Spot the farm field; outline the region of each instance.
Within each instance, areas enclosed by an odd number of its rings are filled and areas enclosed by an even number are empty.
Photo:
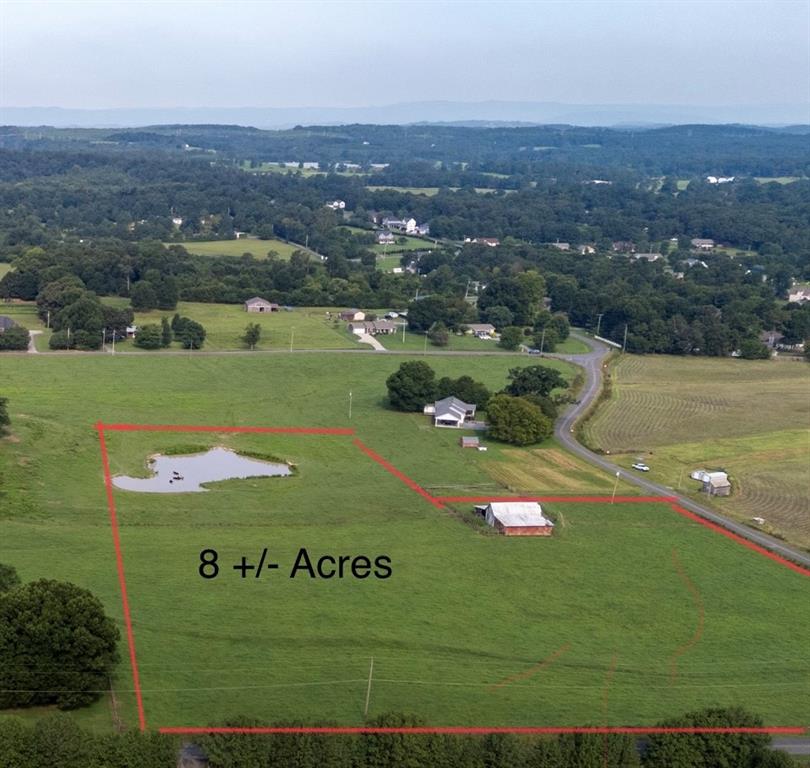
[[[805,363],[787,360],[762,361],[627,355],[613,366],[613,394],[584,428],[588,443],[619,457],[629,465],[642,456],[651,467],[650,477],[709,504],[719,510],[750,524],[753,517],[766,518],[764,529],[810,549],[810,369]],[[732,478],[732,497],[714,499],[698,492],[697,483],[689,479],[690,472],[698,468],[727,470]]]
[[[187,241],[176,243],[163,243],[167,246],[175,244],[181,245],[190,253],[205,256],[221,256],[242,257],[245,253],[249,253],[257,260],[265,260],[269,251],[274,251],[281,260],[288,260],[296,250],[306,250],[301,246],[275,239],[263,240],[256,238],[241,238],[232,240],[196,241]]]
[[[420,238],[405,236],[405,243],[398,242],[390,245],[376,243],[368,246],[369,250],[375,253],[379,256],[385,256],[390,253],[391,258],[396,258],[397,262],[395,266],[399,266],[399,259],[402,252],[414,250],[429,250],[435,246],[434,242]],[[355,234],[368,234],[369,230],[354,226],[348,225],[343,227]]]
[[[114,491],[148,726],[203,725],[238,714],[266,721],[292,719],[360,724],[370,660],[375,658],[370,715],[394,709],[412,711],[436,725],[643,724],[702,706],[747,706],[773,724],[803,723],[810,706],[810,661],[801,651],[810,626],[807,579],[676,514],[665,504],[548,503],[560,526],[552,539],[511,539],[487,534],[469,520],[469,505],[434,506],[361,452],[349,435],[106,432],[112,474],[143,474],[148,454],[218,445],[276,456],[297,466],[294,477],[217,483],[208,493],[162,496]],[[364,443],[436,496],[505,492],[490,471],[512,461],[531,477],[531,465],[549,474],[537,484],[565,491],[551,472],[578,474],[583,488],[602,489],[605,481],[551,444],[526,452],[491,444],[488,453],[461,450],[456,430],[434,430],[421,414],[399,414],[382,408],[384,381],[403,358],[325,353],[263,356],[216,357],[16,357],[4,362],[4,392],[10,399],[14,433],[0,454],[4,496],[0,525],[0,561],[16,566],[24,580],[50,575],[92,588],[119,623],[122,617],[95,422],[330,427],[351,427]],[[394,574],[387,580],[285,578],[300,546],[314,554],[389,555]],[[495,390],[503,385],[507,371],[526,357],[431,357],[438,375],[470,374]],[[127,726],[138,723],[131,676],[125,660],[113,685]],[[244,581],[231,567],[243,555],[255,563],[264,546],[282,569]],[[211,581],[199,577],[200,551],[209,547],[219,551],[220,575]],[[98,728],[109,727],[107,701],[74,716]],[[751,647],[768,648],[768,655],[751,659]],[[352,419],[348,419],[348,390],[353,392]],[[546,360],[571,375],[570,366]]]

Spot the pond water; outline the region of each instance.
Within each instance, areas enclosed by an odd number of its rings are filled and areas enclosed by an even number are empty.
[[[243,456],[231,450],[223,448],[213,448],[204,453],[180,456],[164,455],[159,454],[149,459],[149,468],[152,474],[149,478],[138,478],[126,476],[115,476],[112,480],[114,486],[119,489],[138,492],[165,493],[181,493],[206,491],[202,484],[232,479],[286,476],[293,474],[288,464],[268,462]]]

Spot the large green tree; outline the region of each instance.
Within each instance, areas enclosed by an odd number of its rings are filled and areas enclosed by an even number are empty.
[[[437,392],[437,387],[434,370],[424,361],[408,361],[401,364],[398,370],[389,376],[386,382],[389,400],[392,407],[402,411],[417,412],[422,411],[423,407],[435,399]]]
[[[568,385],[563,376],[555,369],[548,366],[536,365],[523,367],[510,369],[508,374],[509,382],[505,390],[509,394],[514,396],[537,395],[547,398],[554,388],[567,388]]]
[[[0,435],[4,434],[8,429],[11,423],[10,416],[8,412],[8,398],[4,397],[0,397]]]
[[[497,394],[489,400],[486,410],[489,437],[500,441],[520,446],[538,443],[550,437],[553,431],[553,424],[543,413],[540,408],[524,399],[504,394]]]
[[[109,679],[118,660],[117,645],[119,633],[113,621],[106,616],[100,600],[88,591],[75,585],[51,580],[39,580],[0,594],[0,708],[55,705],[62,709],[71,709],[93,703],[109,685]]]

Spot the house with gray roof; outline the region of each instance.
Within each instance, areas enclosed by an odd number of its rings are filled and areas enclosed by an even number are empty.
[[[467,423],[475,420],[476,405],[464,402],[454,396],[450,396],[437,401],[433,404],[425,406],[424,413],[432,416],[434,426],[441,427],[462,428]]]

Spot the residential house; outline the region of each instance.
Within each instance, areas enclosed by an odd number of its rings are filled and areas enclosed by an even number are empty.
[[[708,264],[704,261],[699,259],[693,258],[686,258],[683,263],[689,267],[700,266],[704,268],[708,268]]]
[[[500,244],[500,240],[496,238],[481,237],[471,238],[465,238],[465,243],[478,244],[482,244],[491,247],[498,247]]]
[[[246,312],[253,313],[260,313],[275,312],[279,311],[279,305],[275,303],[272,303],[260,297],[254,297],[244,301],[244,308]]]
[[[663,257],[660,253],[635,253],[630,257],[636,261],[645,260],[649,262],[654,262]]]
[[[561,251],[569,251],[571,247],[569,242],[564,242],[556,241],[556,242],[548,244],[549,246]]]
[[[334,200],[334,201],[327,203],[325,207],[327,207],[333,210],[343,210],[347,207],[345,201],[341,200]]]
[[[16,326],[16,324],[14,320],[8,316],[0,315],[0,334]]]
[[[416,234],[427,237],[430,233],[430,226],[426,223],[416,225]]]
[[[705,238],[694,238],[690,241],[693,248],[704,251],[709,251],[713,250],[715,246],[715,242],[713,239]]]
[[[492,502],[483,507],[476,507],[476,511],[483,514],[486,523],[503,535],[510,536],[551,536],[554,528],[554,523],[544,516],[541,505],[536,502],[513,502]]]
[[[349,324],[348,328],[350,332],[359,335],[369,335],[373,336],[394,334],[397,330],[397,326],[389,321],[385,320],[370,321],[354,322]]]
[[[494,337],[495,331],[494,325],[488,324],[467,324],[463,327],[467,328],[467,332],[481,339],[489,339]]]
[[[390,244],[394,243],[396,239],[393,233],[389,231],[381,231],[377,233],[376,239],[378,244]]]
[[[434,426],[439,427],[462,428],[466,422],[471,422],[475,420],[476,405],[466,403],[455,397],[451,396],[437,401],[433,404],[425,406],[424,413],[432,416]]]
[[[801,304],[810,301],[810,287],[803,287],[795,286],[789,290],[788,299],[789,303],[796,303]]]
[[[351,322],[364,321],[366,316],[364,312],[360,310],[356,309],[351,309],[340,312],[339,318],[344,321]]]
[[[614,252],[621,253],[634,253],[636,249],[635,243],[631,241],[614,241],[612,244],[612,248]]]
[[[182,217],[178,217],[176,216],[172,218],[172,223],[174,227],[179,229],[182,225],[184,221]]]
[[[727,177],[718,177],[710,175],[706,177],[707,183],[712,184],[722,184],[734,182],[735,176]]]
[[[596,253],[596,247],[590,244],[579,245],[577,249],[581,255],[591,255]]]

